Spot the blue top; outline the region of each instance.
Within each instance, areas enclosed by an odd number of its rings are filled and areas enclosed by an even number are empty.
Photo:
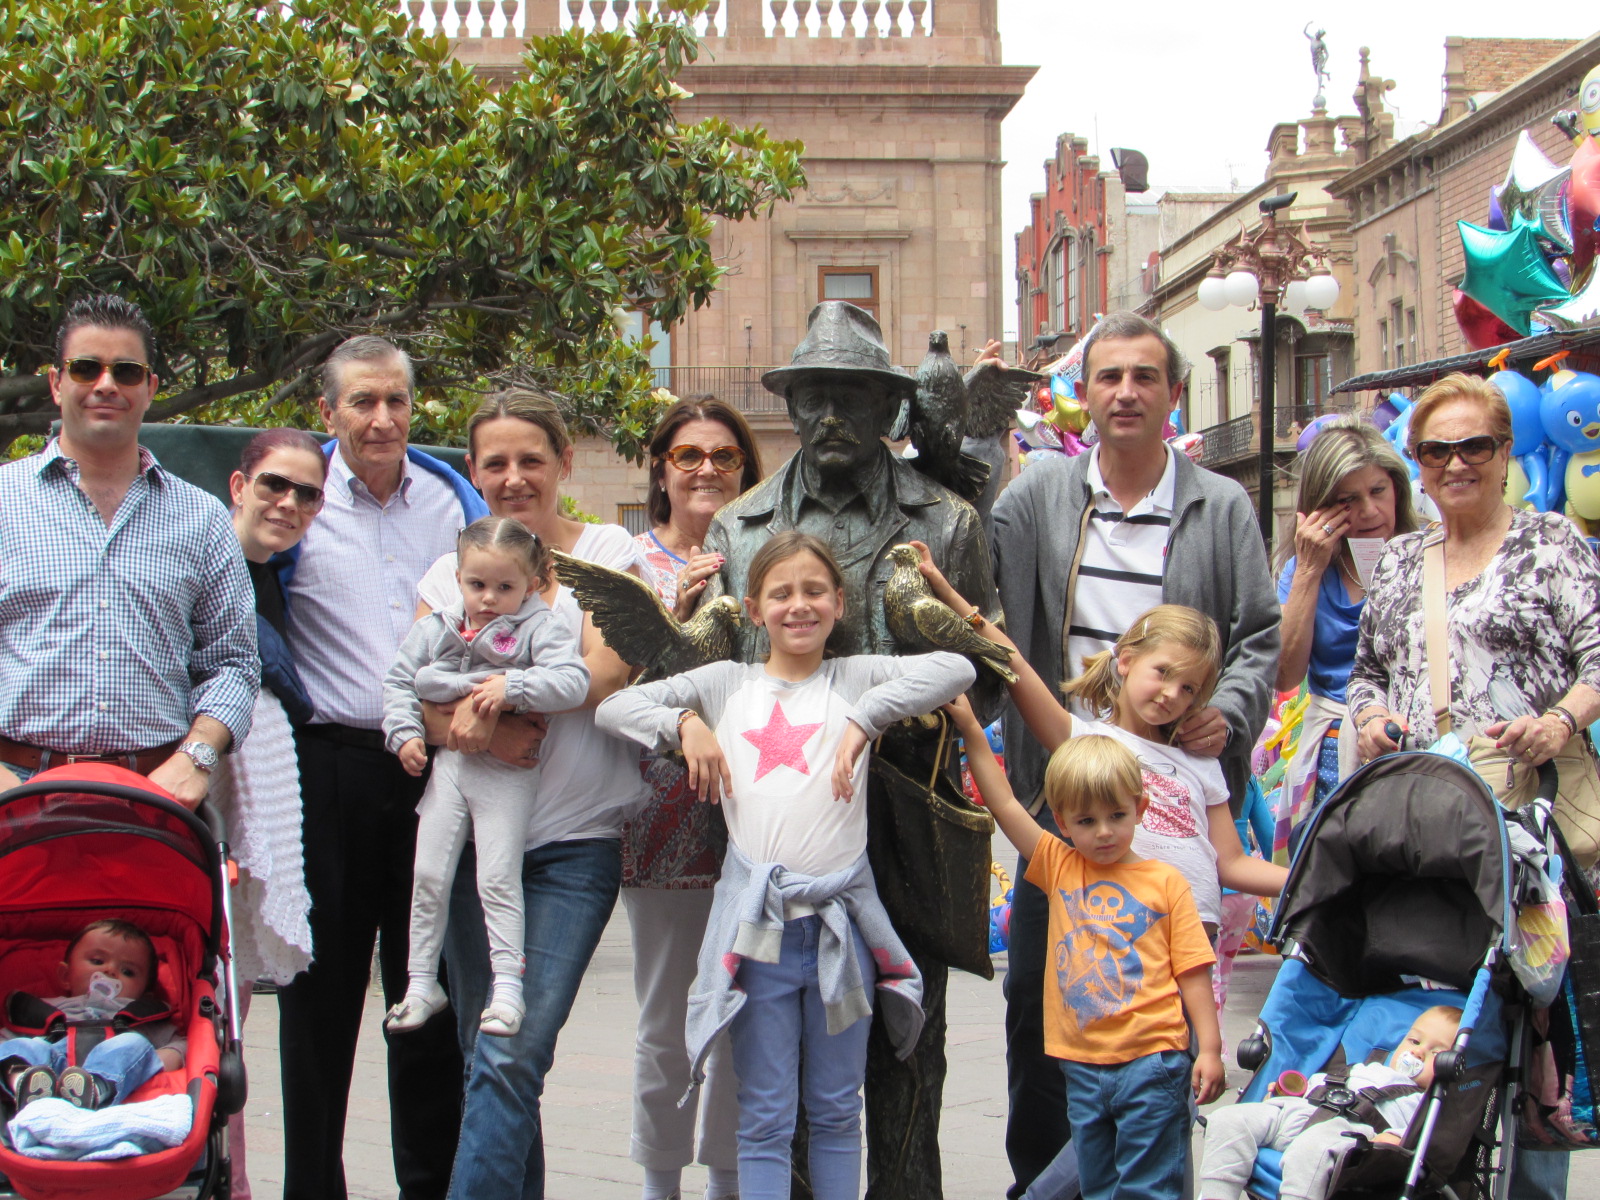
[[[1353,666],[1357,647],[1359,621],[1365,599],[1350,603],[1339,571],[1324,571],[1320,585],[1315,612],[1312,647],[1308,667],[1309,691],[1340,703],[1345,703],[1348,679]],[[1297,563],[1297,558],[1290,558],[1277,582],[1279,603],[1287,603]]]

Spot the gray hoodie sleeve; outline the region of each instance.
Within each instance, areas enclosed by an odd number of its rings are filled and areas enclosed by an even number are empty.
[[[559,713],[580,707],[587,697],[590,675],[581,658],[577,639],[566,623],[546,609],[528,618],[527,654],[530,668],[506,670],[506,699],[517,712]]]
[[[849,718],[874,740],[898,720],[925,715],[960,695],[973,685],[977,673],[972,663],[962,655],[948,652],[905,656],[855,656],[835,661],[835,686],[839,693],[855,700]]]
[[[709,727],[716,728],[726,702],[746,676],[748,669],[743,663],[718,662],[661,680],[620,690],[602,702],[595,710],[595,727],[614,737],[630,739],[658,752],[682,749],[677,729],[678,716],[685,709],[694,710]]]
[[[424,737],[421,701],[416,688],[416,678],[421,669],[433,661],[437,633],[443,627],[439,617],[431,614],[414,623],[400,647],[383,683],[383,730],[386,748],[391,752],[397,752],[400,746],[413,738]]]

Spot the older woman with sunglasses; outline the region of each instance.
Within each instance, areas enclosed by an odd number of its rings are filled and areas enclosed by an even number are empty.
[[[641,1012],[636,1037],[632,1157],[646,1171],[642,1200],[658,1200],[679,1194],[682,1169],[697,1159],[712,1172],[706,1196],[712,1200],[737,1193],[736,1084],[724,1047],[713,1053],[708,1080],[695,1106],[677,1107],[689,1084],[689,1062],[684,1040],[686,1006],[727,836],[720,808],[695,802],[683,765],[670,759],[646,757],[643,770],[653,792],[648,805],[623,827],[623,896],[633,934],[635,991]],[[687,618],[721,563],[720,557],[700,552],[714,512],[762,478],[753,435],[742,416],[727,403],[705,394],[676,401],[660,418],[649,444],[650,475],[646,509],[652,527],[636,538],[651,581],[666,604]],[[697,1115],[701,1126],[697,1156],[695,1140]]]
[[[240,870],[233,910],[232,947],[241,988],[241,1022],[248,1010],[251,980],[264,979],[283,985],[309,964],[313,950],[302,856],[300,778],[290,724],[309,721],[313,710],[285,640],[285,596],[269,558],[298,544],[322,506],[327,463],[316,439],[304,430],[283,428],[260,432],[247,445],[230,480],[234,527],[254,586],[262,678],[249,739],[218,764],[209,796],[226,818]],[[243,1119],[230,1117],[230,1141],[233,1148],[234,1196],[248,1199],[251,1193],[245,1172]]]
[[[1594,778],[1595,762],[1574,737],[1600,716],[1600,564],[1574,525],[1559,515],[1512,509],[1504,500],[1512,423],[1504,396],[1485,380],[1454,373],[1426,389],[1413,409],[1409,449],[1421,468],[1422,486],[1440,511],[1442,527],[1394,538],[1373,574],[1348,691],[1348,705],[1359,727],[1358,751],[1363,761],[1398,748],[1386,729],[1391,722],[1407,732],[1414,745],[1427,747],[1439,736],[1430,684],[1424,577],[1424,549],[1442,541],[1448,705],[1454,731],[1472,749],[1475,762],[1495,748],[1507,762],[1484,776],[1498,791],[1517,762],[1536,767],[1568,749],[1561,759],[1563,797]],[[1569,766],[1589,779],[1568,779]]]

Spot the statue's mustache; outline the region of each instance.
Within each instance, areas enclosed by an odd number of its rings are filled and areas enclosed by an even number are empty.
[[[829,417],[820,422],[811,440],[812,446],[827,443],[839,443],[849,445],[859,445],[859,440],[853,434],[845,422]]]

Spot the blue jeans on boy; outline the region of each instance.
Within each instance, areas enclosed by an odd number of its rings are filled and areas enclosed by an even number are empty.
[[[546,1183],[540,1102],[559,1032],[568,1018],[584,974],[613,909],[621,881],[620,840],[605,838],[548,843],[524,854],[522,868],[526,1013],[518,1033],[510,1038],[478,1035],[479,1016],[490,992],[491,974],[486,927],[477,891],[475,849],[470,843],[461,857],[451,894],[444,960],[468,1073],[460,1135],[448,1195],[456,1200],[542,1200]]]
[[[808,1118],[810,1183],[814,1200],[853,1200],[860,1195],[862,1095],[871,1019],[861,1019],[839,1033],[830,1035],[818,982],[817,953],[822,919],[812,915],[785,921],[778,963],[741,962],[736,980],[748,997],[730,1026],[731,1053],[739,1081],[738,1168],[741,1200],[787,1200],[790,1194],[792,1141],[802,1092]],[[877,977],[871,955],[852,924],[853,944],[867,987]]]
[[[1115,1065],[1062,1062],[1073,1138],[1084,1200],[1157,1200],[1178,1200],[1184,1193],[1184,1173],[1192,1117],[1190,1107],[1192,1062],[1184,1051],[1163,1051]]]
[[[91,1048],[80,1065],[87,1071],[112,1085],[114,1089],[113,1103],[124,1103],[129,1095],[165,1068],[147,1038],[137,1032],[126,1032],[107,1039]],[[19,1060],[31,1066],[47,1066],[58,1076],[67,1066],[67,1045],[65,1039],[53,1041],[34,1037],[22,1037],[0,1042],[0,1068],[7,1067],[7,1060]]]

